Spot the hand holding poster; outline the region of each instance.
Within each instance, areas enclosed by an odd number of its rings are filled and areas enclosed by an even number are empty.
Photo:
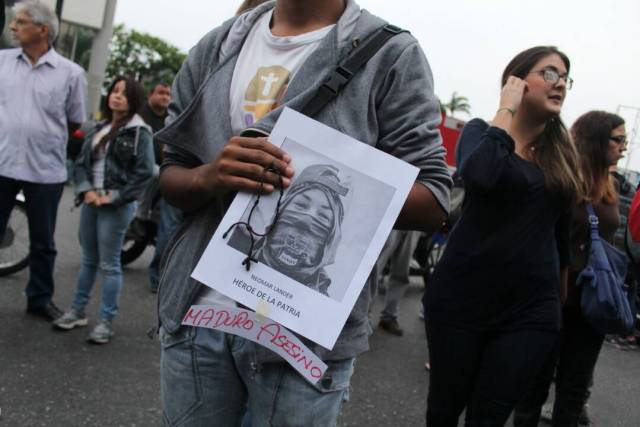
[[[367,278],[417,176],[418,169],[290,109],[284,109],[269,138],[272,144],[279,146],[292,157],[292,165],[296,172],[290,186],[280,198],[278,192],[267,196],[261,196],[258,203],[254,194],[241,193],[237,195],[193,272],[192,277],[221,293],[327,348],[332,348]],[[252,262],[248,271],[243,264],[248,255],[257,262]],[[225,240],[223,233],[231,229]],[[254,234],[246,226],[249,222]]]

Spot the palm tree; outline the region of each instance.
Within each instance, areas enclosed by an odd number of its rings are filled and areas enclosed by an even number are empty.
[[[450,102],[444,105],[449,111],[452,117],[455,113],[457,111],[463,112],[470,115],[470,105],[468,102],[468,98],[464,96],[460,96],[454,91],[451,97]]]
[[[447,113],[447,108],[446,103],[445,105],[439,97],[437,98],[441,115],[446,115]]]

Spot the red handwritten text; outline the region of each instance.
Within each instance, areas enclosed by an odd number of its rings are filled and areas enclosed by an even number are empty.
[[[322,370],[313,365],[313,361],[304,355],[304,351],[299,345],[292,341],[286,333],[283,333],[283,330],[287,332],[285,328],[276,323],[271,323],[260,326],[260,330],[257,335],[257,342],[260,343],[263,338],[263,333],[269,337],[265,338],[275,346],[282,348],[288,355],[292,357],[294,361],[303,366],[305,370],[309,371],[312,377],[317,378],[321,378],[323,374]]]

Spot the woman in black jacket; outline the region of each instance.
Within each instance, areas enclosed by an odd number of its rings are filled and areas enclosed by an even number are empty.
[[[76,162],[75,179],[77,202],[82,204],[79,232],[83,255],[74,299],[71,309],[53,323],[56,328],[64,330],[87,325],[88,321],[84,311],[98,272],[102,273],[103,279],[100,319],[87,339],[93,342],[103,344],[108,342],[113,335],[112,322],[118,310],[118,301],[122,285],[121,252],[126,230],[135,212],[136,200],[152,175],[155,164],[151,131],[139,114],[145,101],[142,85],[129,77],[117,77],[112,84],[107,96],[104,114],[105,120],[86,136],[82,150]]]
[[[560,271],[568,262],[568,228],[561,221],[568,218],[568,210],[581,195],[581,186],[577,178],[577,153],[559,116],[566,92],[571,86],[569,58],[554,47],[541,46],[529,49],[517,55],[508,65],[503,73],[500,103],[491,125],[477,118],[467,124],[466,138],[477,138],[477,146],[460,161],[459,170],[466,192],[461,217],[450,235],[446,249],[432,276],[424,297],[431,367],[427,415],[427,426],[457,426],[459,414],[466,408],[467,426],[502,426],[552,349],[560,326]]]
[[[594,370],[605,336],[586,321],[580,308],[581,288],[577,283],[578,274],[587,266],[590,243],[590,225],[584,200],[573,207],[570,226],[571,258],[566,301],[562,310],[562,328],[557,345],[527,396],[518,406],[514,420],[514,425],[521,427],[538,425],[541,408],[547,397],[549,387],[555,372],[556,392],[552,419],[553,426],[577,427],[583,406],[587,400]],[[621,159],[626,148],[626,133],[624,119],[614,114],[602,111],[591,111],[581,116],[570,129],[580,156],[581,174],[585,184],[586,198],[592,205],[599,222],[598,226],[601,237],[613,244],[615,234],[619,224],[619,200],[616,181],[609,171]]]

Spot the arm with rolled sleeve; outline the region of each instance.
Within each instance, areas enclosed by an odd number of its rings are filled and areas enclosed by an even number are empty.
[[[378,148],[419,168],[420,172],[399,217],[396,228],[424,230],[433,230],[442,224],[448,212],[450,191],[452,182],[445,160],[446,151],[437,127],[441,120],[439,105],[433,90],[433,79],[427,60],[416,41],[405,48],[387,74],[380,94],[377,98],[377,117],[380,130]]]

